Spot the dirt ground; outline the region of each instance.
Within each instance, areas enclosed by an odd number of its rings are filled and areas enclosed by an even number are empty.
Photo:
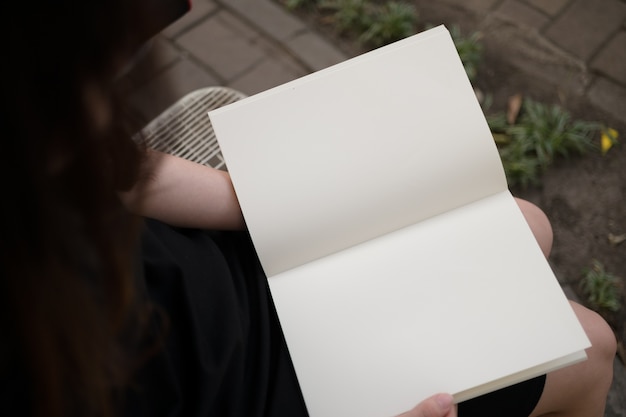
[[[611,244],[608,236],[626,234],[626,126],[595,108],[585,98],[575,80],[564,87],[559,81],[559,73],[538,75],[532,72],[533,60],[536,56],[535,68],[560,71],[572,63],[550,63],[556,65],[546,65],[540,60],[553,59],[550,53],[538,48],[533,52],[533,46],[526,36],[517,36],[509,28],[496,28],[497,24],[485,23],[484,19],[444,5],[439,2],[414,0],[419,16],[419,31],[429,24],[458,25],[464,34],[479,30],[483,33],[482,42],[484,46],[483,57],[474,86],[493,98],[493,103],[487,112],[505,112],[509,96],[519,93],[540,102],[557,104],[566,109],[577,119],[604,123],[620,132],[622,144],[615,146],[603,157],[599,151],[558,161],[543,175],[540,186],[512,189],[514,194],[536,203],[547,213],[553,225],[555,240],[550,262],[560,282],[569,285],[581,303],[586,304],[585,296],[581,293],[579,284],[585,268],[590,267],[594,259],[602,262],[608,271],[620,277],[622,282],[621,300],[622,308],[618,313],[602,312],[621,342],[621,359],[626,362],[623,349],[626,341],[626,243]],[[298,15],[332,40],[350,56],[365,52],[353,39],[337,34],[326,18],[310,11],[298,11]],[[581,79],[592,76],[583,69],[578,68]],[[503,32],[512,35],[503,40]],[[595,139],[599,145],[599,135]]]

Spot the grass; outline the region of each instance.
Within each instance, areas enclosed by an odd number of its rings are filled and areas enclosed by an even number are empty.
[[[311,7],[316,5],[318,1],[316,0],[284,0],[283,2],[287,8],[292,10],[304,7]]]
[[[619,311],[621,307],[619,299],[620,286],[621,286],[619,278],[605,270],[604,266],[601,262],[594,260],[592,266],[584,271],[584,276],[580,283],[581,289],[586,296],[591,307],[599,311],[604,310],[615,312]]]
[[[376,48],[410,36],[416,33],[418,18],[418,14],[414,6],[406,2],[396,1],[390,1],[382,4],[366,0],[282,0],[288,9],[307,8],[317,8],[330,13],[330,20],[339,33],[352,35],[363,45],[370,48]],[[469,79],[473,80],[476,76],[478,67],[482,57],[482,46],[479,32],[474,32],[467,36],[463,36],[458,25],[452,25],[450,32]]]
[[[373,8],[374,12],[370,15],[369,27],[360,35],[360,40],[363,44],[375,47],[379,47],[407,37],[413,35],[416,31],[415,27],[417,22],[417,13],[414,7],[410,4],[398,2],[388,2],[381,7]]]
[[[470,81],[474,80],[477,74],[479,65],[482,59],[483,48],[480,39],[480,32],[474,32],[467,36],[462,35],[460,29],[456,24],[450,28],[450,33],[460,57],[466,72]]]
[[[530,99],[525,99],[522,106],[520,120],[511,125],[507,124],[503,115],[497,115],[490,118],[489,123],[495,139],[499,147],[501,159],[510,185],[518,185],[525,186],[538,184],[542,173],[552,164],[557,157],[567,157],[573,154],[583,154],[594,149],[593,137],[600,129],[600,125],[596,123],[574,120],[568,112],[556,105],[546,105]]]
[[[331,20],[340,33],[351,33],[363,45],[370,48],[376,48],[407,37],[416,32],[417,14],[415,7],[407,2],[397,1],[390,1],[382,4],[366,0],[282,0],[286,7],[292,9],[312,7],[331,12]]]
[[[370,23],[370,17],[368,12],[369,4],[366,0],[325,0],[320,2],[319,7],[333,12],[332,18],[333,22],[342,33],[350,32],[353,33],[361,33],[366,30]]]

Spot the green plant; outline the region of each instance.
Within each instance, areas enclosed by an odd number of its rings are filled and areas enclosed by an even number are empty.
[[[478,67],[482,58],[483,47],[479,40],[481,36],[479,32],[474,32],[467,36],[463,36],[458,25],[451,26],[450,33],[469,79],[472,80],[476,77]]]
[[[283,0],[283,2],[287,8],[292,10],[303,7],[308,6],[314,6],[317,2],[317,0]]]
[[[378,47],[407,37],[415,33],[415,25],[417,21],[417,13],[415,7],[409,4],[397,2],[389,2],[382,7],[374,10],[369,28],[361,35],[360,40],[365,44],[374,47]]]
[[[542,165],[546,166],[550,164],[557,155],[566,157],[573,153],[583,154],[593,148],[592,136],[601,128],[598,124],[575,120],[571,118],[570,114],[558,106],[554,105],[546,105],[526,98],[522,107],[522,116],[518,124],[510,128],[507,133],[516,141],[525,142],[528,148],[534,152]]]
[[[334,10],[333,21],[337,26],[340,31],[344,32],[351,31],[361,33],[369,26],[371,18],[368,13],[369,3],[365,0],[328,0],[320,2],[320,8]]]
[[[528,149],[521,143],[512,143],[499,149],[503,167],[508,181],[509,185],[518,185],[525,187],[532,185],[538,185],[540,181],[540,176],[544,168],[535,156],[528,152]]]
[[[525,99],[522,106],[520,120],[512,125],[508,125],[502,115],[491,118],[490,126],[494,135],[498,135],[498,143],[501,157],[510,185],[520,184],[524,186],[538,183],[540,176],[557,156],[566,157],[574,153],[582,154],[593,148],[593,136],[600,128],[600,124],[576,120],[573,120],[570,114],[558,106],[543,104],[529,99]]]
[[[615,276],[606,271],[602,263],[596,260],[594,260],[591,268],[587,268],[584,272],[583,278],[580,284],[582,292],[586,295],[589,302],[594,309],[599,310],[604,309],[615,312],[621,308],[619,298],[620,280]]]

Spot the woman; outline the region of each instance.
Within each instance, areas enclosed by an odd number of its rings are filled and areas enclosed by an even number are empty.
[[[260,266],[244,229],[244,223],[228,174],[139,147],[131,140],[122,105],[114,93],[116,76],[142,40],[140,36],[148,27],[143,7],[125,0],[58,1],[15,2],[2,30],[7,43],[1,119],[4,131],[1,169],[3,192],[0,284],[1,290],[0,390],[2,415],[71,416],[149,415],[212,416],[302,416],[306,413]],[[609,328],[597,315],[577,305],[573,306],[593,343],[587,362],[459,405],[458,415],[538,415],[601,416],[610,381],[615,342]],[[413,417],[454,416],[457,412],[450,396],[444,393],[422,402],[403,415]],[[520,206],[547,256],[552,237],[548,221],[538,208],[520,200]]]

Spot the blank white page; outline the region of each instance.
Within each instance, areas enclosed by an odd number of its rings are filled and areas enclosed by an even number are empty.
[[[450,36],[445,27],[439,27],[211,112],[210,116],[247,223],[265,271],[269,276],[506,189],[506,182],[496,147]]]
[[[585,358],[584,350],[589,343],[510,193],[506,191],[495,195],[275,276],[268,280],[310,417],[350,416],[369,417],[390,417],[408,410],[424,398],[439,392],[450,392],[460,401],[536,376]]]

